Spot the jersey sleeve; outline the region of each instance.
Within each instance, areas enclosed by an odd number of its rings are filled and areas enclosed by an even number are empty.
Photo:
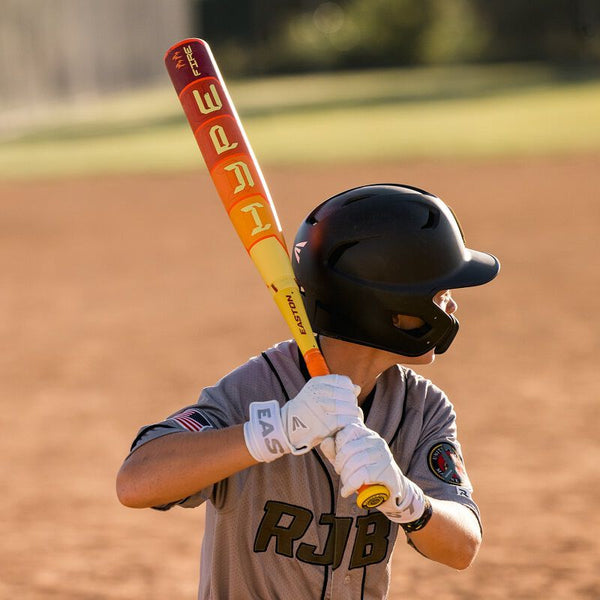
[[[143,445],[160,437],[185,432],[200,433],[204,431],[224,428],[245,422],[248,418],[249,406],[252,401],[273,399],[272,386],[268,384],[272,377],[266,362],[261,357],[255,357],[242,366],[227,375],[214,385],[203,389],[197,403],[180,409],[162,421],[145,426],[140,429],[131,446],[132,453]],[[167,510],[176,505],[189,508],[198,506],[211,498],[215,503],[219,503],[227,488],[227,479],[199,491],[193,495],[165,505],[153,507],[158,510]]]
[[[224,424],[211,415],[211,411],[205,409],[199,400],[197,404],[185,407],[177,411],[162,421],[142,427],[132,443],[130,453],[134,452],[146,443],[164,436],[185,432],[194,432],[198,433],[208,430],[222,428]],[[193,495],[164,505],[152,507],[158,510],[167,510],[176,505],[187,507],[195,507],[206,501],[212,492],[212,486]]]
[[[466,469],[461,447],[457,433],[456,414],[452,405],[444,393],[430,382],[422,379],[417,385],[424,386],[422,394],[423,400],[422,412],[418,411],[422,416],[421,432],[416,442],[406,474],[411,480],[421,487],[426,494],[436,499],[454,501],[466,506],[473,511],[481,525],[480,513],[477,505],[472,498],[473,488]]]

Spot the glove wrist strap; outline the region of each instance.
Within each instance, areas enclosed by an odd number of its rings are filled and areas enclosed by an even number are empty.
[[[410,533],[418,531],[424,528],[432,517],[433,511],[431,503],[425,495],[425,504],[423,513],[421,517],[411,522],[405,523],[400,523],[400,525],[406,533]]]
[[[427,499],[421,488],[405,477],[400,473],[401,483],[400,487],[403,491],[385,502],[378,508],[387,515],[389,519],[401,525],[414,522],[420,519],[425,511]]]
[[[263,402],[254,402],[249,405],[250,412],[249,419],[244,425],[244,437],[248,450],[255,460],[262,462],[270,462],[293,450],[285,434],[281,417],[280,404],[275,400]]]

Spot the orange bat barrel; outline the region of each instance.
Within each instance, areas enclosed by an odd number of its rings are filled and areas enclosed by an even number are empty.
[[[166,67],[222,202],[243,244],[259,271],[289,327],[306,363],[311,377],[330,373],[315,340],[293,272],[285,241],[273,202],[257,160],[253,152],[214,58],[207,43],[199,39],[194,38],[181,41],[170,48],[165,55]],[[383,486],[362,486],[357,501],[363,508],[376,506],[389,497],[389,491]]]
[[[315,341],[293,273],[280,223],[264,178],[208,44],[198,39],[186,39],[170,48],[165,55],[165,64],[221,200],[243,244],[270,290],[292,333],[300,348],[312,376],[328,374],[327,367]]]

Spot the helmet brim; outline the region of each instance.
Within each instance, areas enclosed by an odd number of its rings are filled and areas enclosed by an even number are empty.
[[[494,255],[478,251],[465,248],[464,255],[464,261],[460,268],[449,276],[444,282],[443,288],[448,289],[470,287],[482,285],[487,283],[495,278],[499,272],[500,268],[500,262]]]

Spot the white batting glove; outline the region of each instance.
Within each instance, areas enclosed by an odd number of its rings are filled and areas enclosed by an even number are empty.
[[[310,379],[296,397],[289,401],[281,408],[276,400],[261,402],[253,402],[250,406],[250,419],[244,425],[244,437],[250,454],[259,462],[270,462],[287,453],[298,455],[308,452],[325,438],[332,435],[350,423],[363,418],[362,412],[357,403],[357,397],[360,390],[359,386],[354,386],[348,377],[339,375],[327,375]]]
[[[426,503],[423,491],[403,474],[395,461],[386,441],[375,432],[366,427],[363,422],[355,422],[346,426],[333,437],[322,441],[321,448],[334,467],[341,479],[342,484],[341,495],[347,498],[365,484],[381,484],[386,486],[390,492],[390,498],[376,508],[382,512],[391,520],[400,523],[409,523],[421,518],[424,512]]]

